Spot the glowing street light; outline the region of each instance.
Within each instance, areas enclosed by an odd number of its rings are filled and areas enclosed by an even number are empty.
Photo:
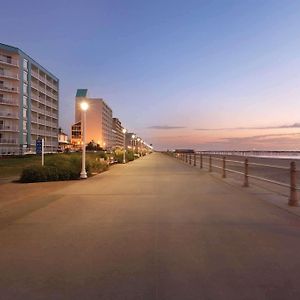
[[[136,136],[135,134],[132,134],[132,144],[133,156],[134,154],[134,140]]]
[[[124,135],[124,142],[123,157],[123,164],[127,163],[126,162],[126,156],[125,158],[126,152],[125,137],[125,135],[127,131],[124,127],[122,130],[122,131]]]
[[[82,179],[86,179],[87,178],[86,165],[86,111],[87,111],[89,107],[88,103],[83,101],[83,102],[80,103],[80,107],[82,111],[81,118],[81,123],[82,141],[82,169],[80,174],[80,178]]]

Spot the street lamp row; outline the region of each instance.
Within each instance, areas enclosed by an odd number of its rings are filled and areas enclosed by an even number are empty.
[[[82,167],[81,171],[80,176],[81,179],[85,179],[87,178],[86,165],[86,112],[89,108],[89,104],[85,101],[83,101],[79,104],[82,112],[81,117],[82,122],[81,122],[82,142]],[[127,131],[124,127],[122,130],[124,137],[124,144],[123,159],[123,163],[126,163],[126,135]],[[152,147],[145,143],[141,138],[137,137],[137,141],[142,144],[146,147],[152,149]],[[136,137],[136,135],[132,134],[131,138],[132,144],[132,148],[134,154],[134,141]]]

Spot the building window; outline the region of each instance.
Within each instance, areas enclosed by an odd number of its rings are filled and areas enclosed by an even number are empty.
[[[27,133],[23,134],[23,145],[27,145],[27,134],[25,134]]]
[[[28,60],[24,59],[23,62],[23,68],[26,70],[28,70]]]
[[[23,108],[23,118],[26,119],[27,119],[27,109],[25,108]]]
[[[24,81],[28,82],[28,75],[27,71],[23,71],[23,77]]]
[[[23,96],[23,106],[26,107],[27,107],[27,97],[25,96]]]
[[[23,83],[23,92],[26,96],[28,92],[27,89],[28,91],[28,85],[25,83]]]

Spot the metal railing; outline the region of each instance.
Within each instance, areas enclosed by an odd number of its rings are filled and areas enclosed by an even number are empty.
[[[232,173],[237,174],[243,177],[243,187],[249,187],[249,179],[252,179],[272,184],[283,187],[289,189],[289,197],[288,204],[291,206],[298,206],[298,197],[296,192],[300,190],[297,186],[297,178],[296,161],[291,161],[289,166],[284,166],[278,165],[249,162],[249,159],[246,157],[242,157],[241,160],[228,159],[226,156],[220,157],[220,153],[216,154],[194,153],[175,153],[174,156],[179,159],[195,167],[199,165],[200,169],[203,169],[205,165],[210,173],[213,171],[213,168],[221,170],[221,174],[222,178],[226,178],[228,173]],[[250,166],[261,168],[269,168],[283,170],[289,174],[289,179],[288,183],[250,174],[249,169]],[[228,164],[235,165],[239,165],[239,170],[235,170],[231,168],[227,168]],[[214,162],[219,162],[219,165],[214,164]]]

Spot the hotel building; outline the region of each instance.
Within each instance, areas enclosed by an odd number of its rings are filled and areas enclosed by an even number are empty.
[[[45,138],[45,152],[55,152],[58,147],[58,119],[59,89],[59,79],[52,74],[18,48],[6,45],[0,43],[0,155],[19,154],[30,153],[35,152],[35,143],[38,138]]]
[[[123,128],[121,123],[119,119],[117,118],[113,118],[113,134],[114,138],[113,147],[116,148],[123,148],[124,146],[124,137]]]
[[[88,110],[86,112],[86,142],[88,143],[92,141],[97,144],[104,149],[112,149],[114,142],[114,138],[112,128],[113,124],[112,113],[112,109],[105,103],[103,99],[99,98],[88,98],[88,89],[78,89],[76,94],[75,105],[75,123],[72,127],[72,144],[81,144],[81,116],[82,112],[79,104],[83,101],[87,102],[89,106]]]

